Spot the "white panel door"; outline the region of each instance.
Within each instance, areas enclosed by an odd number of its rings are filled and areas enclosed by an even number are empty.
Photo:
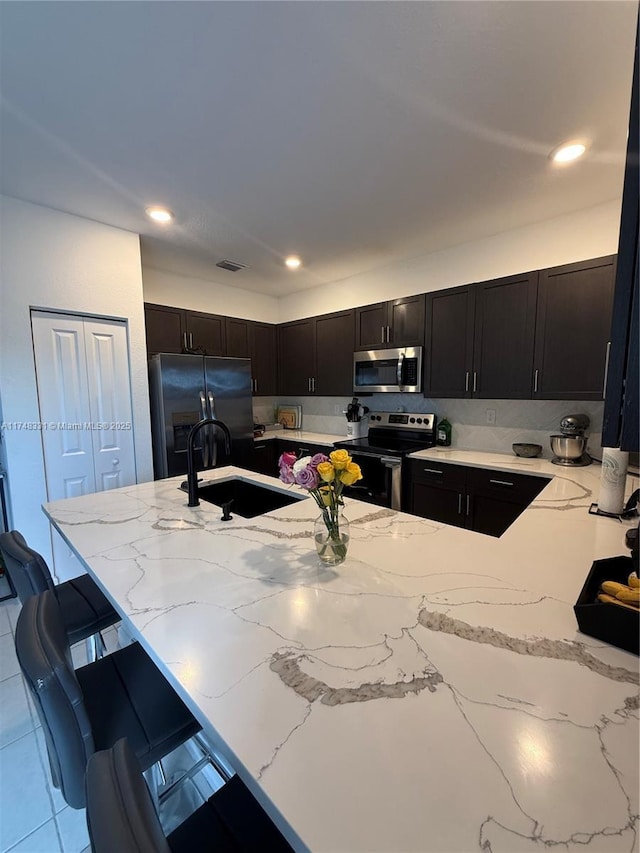
[[[48,501],[134,484],[136,479],[130,378],[126,324],[118,321],[83,318],[78,316],[32,311],[32,324]],[[54,532],[52,538],[55,573],[59,581],[77,575],[83,571],[68,547]]]
[[[135,459],[132,424],[132,409],[129,380],[129,368],[126,329],[124,324],[111,321],[85,320],[84,324],[90,412],[92,425],[93,455],[95,475],[95,490],[100,491],[130,485],[136,482]]]
[[[54,500],[92,493],[96,488],[91,430],[86,427],[91,421],[84,335],[84,324],[82,318],[33,312],[32,317],[34,347],[48,499]]]

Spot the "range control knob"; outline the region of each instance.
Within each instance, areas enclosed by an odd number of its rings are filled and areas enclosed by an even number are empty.
[[[416,422],[416,419],[412,417],[409,419],[412,424]]]
[[[417,422],[418,424],[422,424],[422,418],[417,418]]]

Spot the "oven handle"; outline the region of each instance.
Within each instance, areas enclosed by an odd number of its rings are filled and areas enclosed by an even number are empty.
[[[391,472],[391,510],[401,511],[401,481],[402,459],[397,457],[381,456],[381,463]]]
[[[370,453],[358,450],[349,450],[351,457],[356,457],[360,456],[370,458],[381,459],[380,455],[375,453]]]

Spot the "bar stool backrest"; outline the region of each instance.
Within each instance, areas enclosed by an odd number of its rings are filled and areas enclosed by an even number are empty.
[[[54,589],[54,584],[47,563],[41,555],[29,547],[24,538],[17,530],[0,534],[0,547],[8,573],[18,597],[23,605],[27,599],[44,591]]]
[[[140,767],[127,740],[123,738],[115,743],[112,749],[94,753],[89,760],[86,777],[87,823],[93,853],[170,853],[170,847],[164,835]],[[203,850],[207,840],[203,839]]]
[[[15,639],[18,660],[34,701],[45,734],[53,782],[61,791],[67,803],[74,808],[82,808],[85,804],[84,778],[88,757],[95,751],[91,724],[86,711],[82,690],[74,672],[68,640],[58,603],[53,592],[49,590],[29,598],[24,603],[17,621]]]

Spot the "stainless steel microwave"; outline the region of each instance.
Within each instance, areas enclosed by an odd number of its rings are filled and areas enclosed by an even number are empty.
[[[422,371],[423,347],[405,347],[393,349],[363,351],[354,353],[353,383],[355,392],[422,392]]]

